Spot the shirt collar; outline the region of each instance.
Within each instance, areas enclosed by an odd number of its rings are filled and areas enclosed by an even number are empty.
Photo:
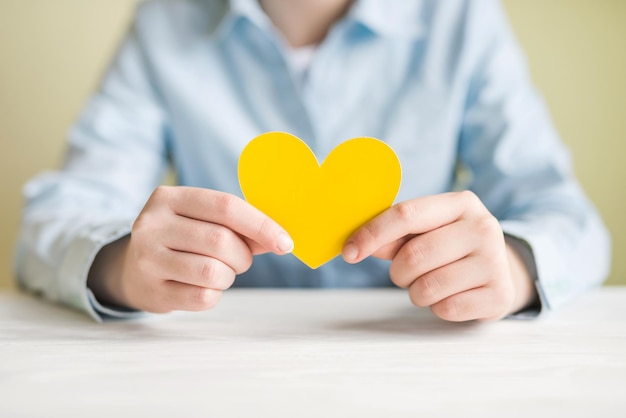
[[[257,0],[226,0],[227,4],[227,11],[213,34],[218,40],[222,40],[230,34],[238,21],[245,19],[249,20],[260,28],[269,30],[273,27],[272,23],[262,9]]]
[[[264,28],[273,25],[265,13],[257,0],[229,0],[230,8],[230,14],[234,16],[245,17],[259,26]]]
[[[361,25],[373,33],[385,37],[393,37],[416,38],[421,37],[424,32],[423,9],[423,0],[417,0],[390,1],[372,0],[357,0],[350,10],[347,17],[353,21]]]
[[[374,34],[385,37],[394,37],[417,38],[423,35],[424,25],[422,9],[423,9],[423,0],[385,1],[378,0],[356,0],[347,14],[346,19],[361,25]],[[260,6],[257,0],[228,0],[228,10],[224,17],[219,24],[214,34],[218,39],[222,39],[229,35],[237,22],[242,19],[247,19],[262,29],[273,30],[272,23]]]

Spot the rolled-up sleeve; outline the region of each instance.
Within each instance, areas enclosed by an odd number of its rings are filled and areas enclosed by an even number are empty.
[[[44,173],[29,182],[24,188],[25,205],[15,260],[15,274],[21,287],[50,299],[90,313],[97,320],[107,317],[131,317],[138,314],[104,307],[97,302],[86,286],[87,276],[95,256],[102,247],[130,233],[132,224],[152,190],[160,183],[167,165],[167,121],[154,85],[151,81],[145,54],[142,48],[141,20],[137,18],[119,49],[115,59],[102,81],[99,89],[92,97],[69,134],[66,159],[61,170]]]
[[[469,188],[479,196],[491,212],[498,218],[505,233],[528,244],[536,270],[536,283],[544,311],[554,309],[578,293],[600,283],[607,277],[610,263],[610,237],[597,212],[577,183],[573,173],[570,156],[560,139],[550,120],[549,113],[541,98],[532,86],[523,56],[509,28],[504,11],[497,1],[486,0],[470,2],[465,35],[465,52],[474,56],[468,71],[468,87],[465,114],[460,135],[460,160],[472,173]]]

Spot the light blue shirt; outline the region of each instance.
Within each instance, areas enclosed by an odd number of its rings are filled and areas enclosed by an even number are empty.
[[[88,312],[96,318],[130,315],[99,305],[85,284],[94,255],[105,245],[130,233],[131,225],[172,161],[180,184],[215,189],[241,195],[237,177],[237,158],[248,141],[266,131],[288,131],[305,140],[321,161],[338,144],[351,137],[372,136],[391,144],[400,157],[404,177],[397,201],[445,192],[457,187],[471,188],[500,221],[504,233],[529,245],[543,307],[551,310],[577,293],[601,282],[608,274],[610,242],[601,220],[573,177],[569,155],[557,136],[542,100],[531,85],[522,54],[512,34],[500,4],[491,0],[452,0],[356,1],[345,17],[334,26],[316,52],[304,82],[300,85],[285,55],[285,43],[255,0],[212,1],[158,0],[142,3],[132,26],[102,82],[71,131],[66,162],[61,170],[42,174],[25,186],[26,205],[16,259],[16,274],[23,287]],[[335,287],[391,286],[387,262],[370,258],[353,267],[339,258],[313,271],[291,256],[257,256],[250,271],[237,279],[234,286]],[[460,186],[458,172],[466,173]]]

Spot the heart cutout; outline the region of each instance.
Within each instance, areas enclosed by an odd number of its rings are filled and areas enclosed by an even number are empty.
[[[293,254],[310,268],[315,269],[340,254],[344,243],[355,230],[393,204],[401,183],[401,168],[399,160],[391,147],[378,139],[364,137],[350,139],[337,146],[320,166],[314,154],[305,142],[290,134],[282,132],[269,132],[252,139],[243,150],[239,160],[238,173],[241,190],[246,200],[281,225],[291,236],[294,241]]]

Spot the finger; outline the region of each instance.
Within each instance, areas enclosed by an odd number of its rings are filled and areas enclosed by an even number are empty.
[[[372,255],[377,258],[388,260],[392,260],[397,254],[400,249],[409,241],[418,235],[411,234],[400,238],[385,245],[375,251]]]
[[[356,231],[347,241],[343,251],[344,258],[347,262],[356,263],[374,253],[379,249],[409,234],[421,234],[451,223],[463,216],[479,212],[484,207],[478,198],[471,192],[458,192],[418,198],[395,205],[370,221]]]
[[[252,253],[246,242],[236,233],[224,226],[208,222],[204,222],[180,216],[175,216],[168,228],[163,230],[161,239],[165,246],[173,250],[213,257],[225,263],[238,274],[248,270],[252,262]]]
[[[201,287],[175,281],[168,281],[163,283],[163,293],[156,310],[159,312],[176,310],[189,311],[201,311],[210,309],[216,306],[220,299],[223,291]]]
[[[293,242],[291,238],[283,228],[269,217],[240,198],[230,194],[208,189],[185,187],[177,187],[175,192],[169,200],[172,210],[179,215],[207,222],[217,223],[253,240],[270,251],[279,254],[285,254],[293,251]],[[171,193],[168,189],[163,193]]]
[[[264,247],[260,244],[249,238],[240,235],[240,236],[247,245],[251,251],[252,255],[258,255],[267,253],[271,251]]]
[[[175,281],[209,289],[220,290],[225,290],[233,285],[236,275],[235,271],[230,267],[219,260],[214,258],[196,254],[181,252],[169,249],[165,249],[162,254],[159,254],[159,271],[154,273],[156,276],[169,281]]]
[[[435,304],[430,307],[431,311],[437,316],[445,320],[458,322],[462,321],[477,320],[496,320],[505,316],[507,312],[506,300],[498,298],[498,293],[494,287],[487,287],[485,286],[453,295]]]
[[[451,264],[444,266],[429,272],[418,278],[409,285],[409,296],[413,304],[417,306],[424,307],[433,305],[447,298],[456,294],[483,286],[489,282],[489,278],[485,274],[484,269],[477,265],[473,257],[469,257]]]
[[[392,280],[398,287],[407,287],[415,280],[428,272],[462,259],[472,253],[481,242],[472,233],[472,226],[470,222],[462,220],[439,228],[415,237],[408,241],[402,246],[393,259],[389,272]]]

